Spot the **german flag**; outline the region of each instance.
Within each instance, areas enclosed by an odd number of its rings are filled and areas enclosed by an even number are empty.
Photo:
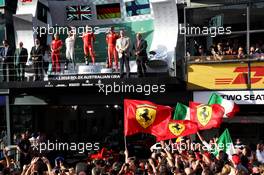
[[[108,19],[121,18],[121,16],[120,3],[114,3],[112,4],[97,5],[96,7],[97,15],[97,19]]]

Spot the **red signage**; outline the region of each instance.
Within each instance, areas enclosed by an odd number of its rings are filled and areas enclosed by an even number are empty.
[[[215,85],[227,85],[231,84],[235,85],[244,84],[248,84],[248,71],[249,71],[248,67],[236,67],[233,72],[238,74],[236,77],[232,78],[215,78]],[[262,80],[264,80],[264,66],[252,66],[250,69],[251,75],[251,79],[250,77],[251,84],[262,83],[263,83]]]

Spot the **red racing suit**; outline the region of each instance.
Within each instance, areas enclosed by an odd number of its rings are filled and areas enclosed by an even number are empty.
[[[53,51],[52,52],[52,71],[55,72],[60,72],[60,52],[59,48],[62,47],[63,43],[61,40],[56,40],[54,39],[51,44],[51,47]]]
[[[84,46],[84,52],[86,59],[88,55],[90,55],[92,59],[92,62],[95,63],[95,55],[93,47],[93,43],[95,40],[95,38],[94,33],[90,32],[86,33],[84,33],[82,37]]]
[[[114,58],[116,69],[118,69],[118,54],[116,50],[116,40],[120,37],[114,32],[109,32],[111,33],[107,34],[106,38],[106,42],[108,46],[108,67],[112,68],[112,59],[114,56]]]

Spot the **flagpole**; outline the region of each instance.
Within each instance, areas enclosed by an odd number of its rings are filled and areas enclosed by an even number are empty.
[[[124,139],[125,151],[127,148],[127,143],[126,136],[124,134]]]

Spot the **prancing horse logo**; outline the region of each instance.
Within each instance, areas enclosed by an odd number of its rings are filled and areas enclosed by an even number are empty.
[[[156,117],[156,111],[155,106],[145,105],[141,105],[137,107],[136,114],[136,119],[141,126],[145,129],[151,125],[155,121]]]
[[[151,118],[149,118],[148,114],[149,115],[149,108],[148,110],[147,108],[143,110],[144,112],[140,114],[140,117],[144,118],[145,122],[149,122],[147,121],[151,120],[152,117],[153,116],[150,116]]]
[[[212,110],[211,106],[205,105],[201,105],[197,107],[197,118],[200,124],[204,126],[206,126],[209,122],[211,120],[212,114]]]
[[[176,136],[180,136],[184,131],[185,129],[185,125],[180,123],[169,123],[168,127],[169,127],[170,132]]]

